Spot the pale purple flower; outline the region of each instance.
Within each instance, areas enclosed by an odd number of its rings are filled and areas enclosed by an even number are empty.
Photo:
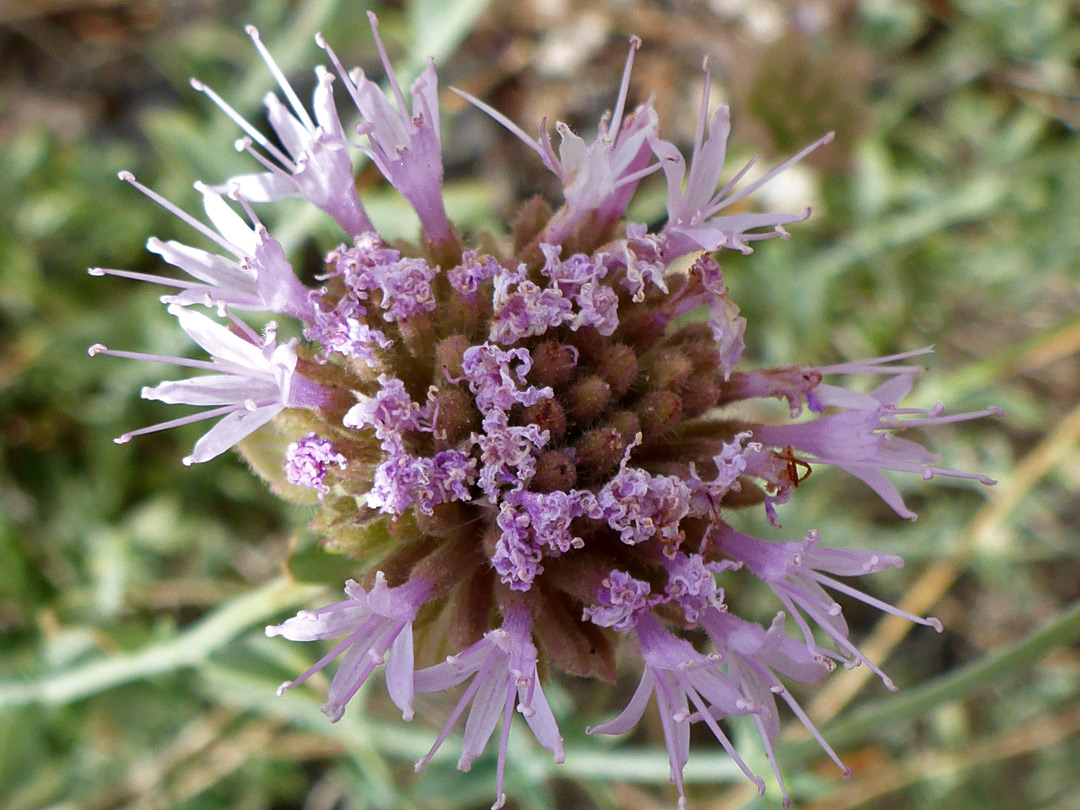
[[[155,275],[103,268],[90,268],[90,275],[113,275],[178,288],[182,292],[162,297],[163,302],[184,305],[197,304],[242,310],[264,311],[289,315],[308,322],[312,316],[308,289],[302,285],[288,261],[280,244],[272,237],[243,200],[241,202],[254,224],[250,226],[227,204],[219,193],[199,183],[195,187],[202,194],[205,212],[214,228],[210,228],[140,183],[128,172],[120,172],[120,177],[215,243],[234,258],[219,255],[173,241],[163,242],[156,238],[148,239],[147,248],[194,279],[190,281]]]
[[[200,463],[214,458],[237,444],[286,408],[316,409],[326,404],[326,393],[320,386],[295,373],[297,358],[292,344],[276,344],[272,330],[263,339],[249,330],[241,336],[205,316],[174,304],[169,306],[169,312],[177,318],[182,329],[212,357],[211,362],[110,350],[99,344],[90,348],[91,356],[98,354],[160,362],[206,370],[214,373],[186,380],[166,382],[142,390],[142,397],[172,404],[186,404],[210,408],[200,413],[128,432],[115,440],[123,444],[136,436],[202,420],[223,417],[196,444],[191,455],[183,460],[185,464]]]
[[[452,228],[446,216],[441,189],[443,174],[437,78],[433,61],[429,60],[425,69],[410,89],[413,105],[411,114],[379,34],[377,16],[369,10],[368,15],[375,42],[396,102],[396,109],[378,85],[368,80],[360,68],[348,73],[320,34],[316,41],[329,55],[364,122],[359,131],[368,138],[369,146],[362,149],[383,175],[410,203],[419,217],[425,236],[433,243],[450,241],[453,237]]]
[[[573,319],[573,302],[567,298],[556,288],[543,288],[526,278],[526,269],[523,264],[513,271],[501,269],[494,279],[493,310],[489,340],[506,345],[511,345],[525,338],[542,334]]]
[[[676,546],[681,538],[679,531],[680,521],[690,512],[691,490],[687,482],[679,476],[654,475],[640,468],[628,466],[630,453],[636,442],[626,450],[619,472],[598,492],[597,499],[607,525],[619,532],[621,541],[632,546],[656,538],[666,545]]]
[[[498,408],[493,408],[483,419],[483,433],[473,433],[471,439],[480,451],[480,470],[478,476],[478,486],[485,493],[492,504],[498,503],[499,494],[503,487],[509,486],[512,492],[521,490],[531,481],[536,469],[536,452],[549,442],[550,434],[535,424],[521,426],[509,425],[506,413]]]
[[[601,580],[596,602],[586,607],[583,612],[583,619],[603,627],[608,627],[620,632],[627,632],[632,630],[638,617],[654,605],[659,604],[662,598],[651,595],[651,587],[647,582],[633,577],[627,572],[615,569]]]
[[[834,133],[829,133],[758,179],[740,189],[734,189],[754,161],[747,164],[721,189],[717,191],[723,167],[730,128],[728,107],[724,106],[717,109],[710,118],[708,114],[708,101],[711,84],[711,70],[706,59],[703,99],[689,171],[682,153],[672,144],[650,132],[649,142],[666,174],[668,190],[668,221],[662,232],[668,239],[666,258],[670,259],[697,250],[715,251],[724,248],[737,249],[744,253],[751,253],[750,242],[776,236],[786,236],[783,225],[799,222],[809,218],[810,208],[800,214],[768,214],[747,213],[719,216],[722,210],[740,201],[816,149],[832,140]]]
[[[682,773],[689,756],[691,714],[696,712],[746,776],[764,793],[764,782],[749,770],[717,722],[722,716],[741,716],[758,711],[758,707],[741,696],[733,684],[719,669],[716,662],[697,652],[688,642],[673,635],[646,609],[636,614],[633,627],[645,666],[641,681],[626,708],[615,719],[585,730],[590,734],[625,734],[641,720],[651,695],[655,697],[668,753],[672,779],[680,795],[679,807],[685,807]]]
[[[782,793],[784,807],[790,807],[790,800],[775,755],[775,747],[781,728],[775,699],[778,694],[847,778],[852,773],[825,740],[803,709],[777,677],[777,672],[793,680],[808,684],[816,683],[831,670],[831,662],[811,654],[806,647],[785,634],[783,629],[785,614],[779,613],[767,631],[756,624],[744,621],[724,610],[709,608],[702,612],[701,623],[726,664],[728,678],[745,698],[760,709],[751,714]]]
[[[371,327],[364,319],[365,311],[362,305],[351,297],[345,296],[332,309],[323,309],[322,302],[323,292],[311,291],[312,307],[311,323],[304,331],[304,335],[308,340],[321,344],[325,352],[359,360],[374,368],[382,368],[379,351],[389,348],[393,342],[383,331]],[[322,363],[327,359],[324,353],[315,358]]]
[[[927,348],[875,358],[816,367],[795,366],[783,368],[739,371],[729,376],[727,388],[730,396],[742,399],[771,397],[787,399],[793,417],[799,415],[807,405],[812,413],[822,413],[826,406],[876,410],[882,403],[871,394],[861,393],[842,386],[824,383],[822,379],[827,375],[846,374],[868,375],[873,374],[916,377],[924,371],[922,367],[899,362],[932,353],[933,348]]]
[[[478,408],[486,414],[493,409],[508,411],[516,404],[531,406],[543,399],[553,397],[553,391],[547,387],[541,388],[527,384],[526,377],[532,366],[532,359],[528,350],[524,348],[505,350],[491,343],[485,343],[466,350],[462,358],[463,377],[474,395]]]
[[[939,466],[939,457],[916,442],[896,436],[891,431],[965,421],[1003,413],[1000,408],[992,407],[982,411],[945,416],[943,404],[930,409],[902,409],[897,404],[911,390],[916,373],[898,374],[875,389],[866,398],[830,396],[825,402],[842,401],[857,407],[802,423],[753,427],[754,439],[765,446],[788,447],[810,454],[806,460],[836,466],[866,483],[902,517],[913,519],[916,515],[907,508],[896,486],[883,475],[881,470],[919,473],[925,480],[937,475],[977,480],[991,486],[995,481],[983,475],[961,472]],[[869,403],[876,403],[875,407],[864,407]]]
[[[407,721],[412,718],[414,687],[412,623],[421,605],[430,597],[431,584],[422,579],[413,579],[402,585],[390,589],[381,570],[369,591],[350,579],[345,586],[346,600],[312,611],[304,610],[282,624],[265,628],[268,636],[281,636],[292,641],[314,641],[346,637],[301,676],[281,685],[278,694],[299,685],[344,653],[330,687],[328,699],[321,710],[335,723],[342,717],[347,704],[378,666],[384,663],[388,693]]]
[[[658,118],[649,101],[623,119],[634,55],[642,40],[633,36],[614,113],[604,115],[593,143],[588,144],[564,123],[558,122],[556,127],[562,141],[557,154],[542,122],[540,138],[534,139],[504,115],[480,100],[454,87],[454,91],[495,119],[539,155],[545,166],[555,174],[563,186],[567,206],[556,214],[543,233],[541,241],[560,245],[590,213],[597,212],[600,222],[608,222],[620,217],[639,180],[661,167],[656,163],[648,165],[648,142],[658,130]]]
[[[291,112],[272,92],[264,98],[271,126],[284,148],[284,152],[262,134],[216,93],[200,81],[192,79],[191,84],[197,90],[204,93],[232,119],[247,135],[236,144],[238,149],[250,152],[268,171],[261,173],[234,177],[219,188],[226,189],[237,187],[241,196],[252,202],[272,202],[291,196],[301,196],[327,213],[351,236],[374,229],[357,195],[346,140],[334,102],[332,89],[333,77],[321,67],[316,69],[317,82],[313,104],[314,119],[307,111],[289,82],[262,42],[257,29],[249,25],[246,30],[288,101]],[[267,154],[261,154],[252,147],[257,143]]]
[[[699,477],[695,468],[691,479],[692,501],[690,509],[691,514],[708,516],[712,518],[719,517],[722,498],[729,492],[741,489],[739,478],[747,471],[747,454],[759,451],[761,446],[752,442],[752,432],[744,431],[737,434],[732,441],[723,443],[721,451],[713,456],[712,462],[716,469],[715,478],[707,481]]]
[[[558,245],[540,244],[546,262],[540,272],[550,279],[561,300],[567,302],[564,308],[562,303],[555,304],[566,313],[558,319],[550,318],[551,326],[557,326],[564,322],[569,322],[570,328],[576,330],[586,326],[595,327],[600,334],[606,336],[612,335],[618,327],[618,297],[616,292],[601,280],[607,275],[608,267],[602,262],[595,262],[585,254],[573,254],[564,261],[560,259],[561,249]]]
[[[891,567],[901,568],[904,560],[895,555],[851,549],[824,549],[819,547],[820,535],[812,529],[801,542],[774,543],[751,537],[721,525],[709,537],[718,550],[743,563],[756,576],[767,584],[791,615],[803,633],[808,648],[817,655],[836,657],[818,647],[803,614],[813,620],[852,661],[865,664],[880,677],[888,689],[896,690],[894,683],[848,640],[848,627],[841,614],[841,608],[821,586],[826,586],[893,615],[942,631],[941,622],[934,618],[918,617],[868,595],[827,575],[856,576],[879,572]]]
[[[340,471],[347,468],[347,460],[345,456],[335,451],[331,442],[315,433],[311,433],[306,436],[289,444],[285,453],[285,466],[286,478],[290,483],[317,490],[320,499],[329,494],[329,488],[325,483],[325,478],[331,467],[336,466]]]
[[[474,296],[484,282],[491,280],[504,270],[495,258],[489,255],[485,255],[476,250],[464,252],[460,264],[451,269],[447,273],[447,278],[452,288],[463,295],[468,296]]]
[[[556,763],[564,761],[563,743],[549,705],[544,695],[537,672],[537,651],[531,640],[531,620],[525,611],[509,611],[502,628],[486,633],[482,639],[445,662],[416,672],[414,686],[416,692],[444,691],[472,678],[429,752],[416,765],[417,772],[432,758],[468,705],[472,704],[466,723],[458,769],[466,772],[486,746],[501,716],[502,724],[497,757],[495,810],[502,807],[506,800],[503,785],[510,725],[515,709],[522,714],[539,743],[552,752]]]
[[[358,401],[345,415],[342,421],[343,426],[359,429],[372,427],[377,438],[384,443],[397,438],[403,433],[411,431],[428,432],[432,430],[430,404],[420,405],[411,398],[400,379],[384,373],[378,376],[379,389],[373,397],[357,394]]]
[[[584,546],[584,541],[571,531],[571,524],[575,519],[586,516],[597,519],[602,515],[594,495],[585,489],[544,493],[526,491],[511,492],[503,501],[496,521],[501,533],[491,562],[504,583],[514,590],[528,590],[536,576],[544,571],[540,562],[545,554],[554,556]]]
[[[723,602],[724,592],[717,584],[715,575],[725,570],[738,568],[740,564],[730,561],[706,563],[700,554],[687,554],[677,551],[672,557],[663,557],[663,563],[668,575],[665,591],[667,601],[676,603],[682,608],[686,621],[691,624],[697,623],[702,612],[709,607],[720,608]]]

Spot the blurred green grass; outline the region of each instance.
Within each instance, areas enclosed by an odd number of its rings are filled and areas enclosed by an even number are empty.
[[[808,171],[817,211],[788,243],[772,242],[724,266],[734,297],[748,319],[749,360],[766,365],[870,356],[935,344],[938,350],[916,396],[966,410],[1000,402],[1008,417],[937,432],[933,440],[950,464],[1001,478],[994,492],[947,482],[904,481],[904,493],[921,516],[914,525],[894,520],[866,493],[831,473],[811,476],[784,514],[789,530],[818,526],[828,543],[888,547],[908,558],[910,567],[871,586],[893,602],[923,595],[948,632],[889,636],[889,626],[852,606],[852,624],[888,657],[881,662],[905,689],[894,696],[848,672],[813,706],[857,775],[845,786],[806,744],[794,738],[783,747],[793,792],[801,807],[1073,808],[1080,789],[1080,657],[1078,526],[1080,346],[1080,5],[1073,2],[863,2],[834,4],[832,26],[806,37],[810,80],[851,82],[853,89],[825,97],[802,93],[777,56],[752,40],[755,23],[738,3],[653,5],[568,2],[557,20],[501,2],[418,0],[396,9],[374,4],[400,63],[414,70],[431,53],[451,80],[503,88],[513,78],[485,79],[485,62],[508,75],[531,64],[533,89],[548,81],[539,55],[564,31],[598,25],[621,54],[623,34],[641,33],[648,52],[688,51],[695,71],[704,31],[721,30],[736,54],[765,53],[742,74],[730,71],[735,123],[775,144],[830,117],[852,123],[845,154]],[[307,76],[319,56],[310,35],[322,28],[349,60],[372,64],[370,35],[354,3],[192,3],[174,35],[140,29],[101,38],[104,22],[133,24],[108,4],[87,2],[61,16],[0,18],[4,91],[0,102],[0,517],[0,807],[87,809],[473,808],[490,803],[492,761],[459,775],[449,754],[414,778],[409,762],[425,752],[435,729],[422,719],[403,725],[372,690],[333,727],[318,712],[320,686],[274,698],[276,683],[307,666],[304,651],[266,641],[260,625],[324,595],[320,585],[283,580],[278,572],[289,547],[310,548],[305,511],[278,503],[231,457],[189,470],[178,463],[199,431],[179,429],[115,447],[110,438],[162,416],[136,393],[162,373],[149,365],[85,357],[91,343],[166,353],[184,352],[186,341],[145,286],[87,277],[87,265],[150,269],[146,236],[190,238],[180,224],[114,178],[124,168],[187,208],[196,206],[190,182],[249,170],[231,147],[236,131],[186,84],[196,74],[252,114],[269,83],[240,27],[253,21],[290,75]],[[627,741],[585,738],[582,729],[615,706],[609,692],[568,680],[549,690],[569,747],[566,765],[556,769],[523,737],[513,736],[508,790],[519,807],[542,809],[671,807],[666,760],[656,729]],[[451,168],[447,190],[453,217],[471,231],[491,226],[528,184],[474,142],[475,118],[447,113],[448,143],[472,155]],[[722,751],[696,745],[686,774],[692,808],[774,808],[778,797],[748,795]],[[292,253],[304,263],[331,244],[332,231],[313,220],[283,222]],[[85,62],[51,48],[46,33],[87,31],[86,8],[94,12]],[[372,213],[386,229],[412,227],[393,196],[374,193]],[[667,77],[674,98],[693,77],[643,65],[636,74],[645,85]],[[804,25],[816,3],[758,3]],[[734,735],[752,766],[763,760],[746,728]],[[614,89],[589,88],[577,89],[608,104]],[[74,126],[58,113],[83,104]],[[640,215],[657,210],[646,189]],[[762,84],[780,101],[763,103]]]

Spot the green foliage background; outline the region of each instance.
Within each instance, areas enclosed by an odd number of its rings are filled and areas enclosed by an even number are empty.
[[[727,279],[750,324],[748,361],[764,364],[834,361],[937,345],[917,399],[969,410],[1002,403],[1008,416],[936,432],[931,440],[950,466],[987,472],[1002,482],[990,492],[951,482],[903,482],[919,522],[902,522],[836,472],[814,473],[785,513],[790,533],[817,525],[828,543],[887,548],[908,558],[908,569],[870,584],[875,594],[944,619],[946,635],[901,631],[852,605],[852,624],[904,690],[891,696],[859,672],[834,674],[828,693],[804,699],[856,773],[846,785],[797,731],[781,747],[795,798],[802,808],[1075,808],[1080,789],[1080,561],[1077,556],[1080,412],[1080,5],[1064,0],[865,0],[848,3],[762,2],[789,22],[829,5],[843,23],[800,41],[802,61],[748,42],[746,4],[563,2],[555,18],[496,0],[419,0],[375,10],[405,72],[435,55],[444,78],[486,91],[523,69],[523,88],[558,93],[558,65],[544,72],[543,48],[592,26],[604,32],[605,79],[568,79],[599,111],[613,99],[625,34],[639,33],[648,52],[689,52],[690,70],[638,69],[635,80],[676,98],[694,81],[701,52],[724,48],[746,67],[729,74],[738,150],[748,155],[759,140],[769,159],[836,126],[839,152],[810,166],[816,213],[792,238],[726,262]],[[192,211],[198,203],[189,183],[251,170],[231,148],[235,128],[186,84],[196,74],[253,117],[270,81],[240,26],[254,22],[289,74],[301,78],[320,57],[310,35],[322,29],[348,61],[375,67],[363,10],[348,1],[136,4],[88,2],[0,5],[0,676],[0,806],[5,808],[242,810],[484,807],[491,801],[493,761],[486,757],[467,775],[454,771],[453,740],[425,772],[415,777],[409,764],[425,752],[446,709],[433,700],[406,726],[374,691],[361,693],[342,722],[331,726],[318,711],[326,679],[277,699],[275,685],[314,660],[310,649],[264,638],[260,626],[328,598],[344,575],[304,530],[309,512],[279,503],[232,456],[190,469],[179,464],[200,430],[172,430],[117,447],[111,437],[173,415],[136,397],[141,386],[161,379],[160,367],[85,356],[91,343],[173,355],[191,350],[148,286],[86,276],[89,265],[154,271],[143,243],[150,234],[191,241],[184,226],[114,178],[123,168]],[[549,691],[568,744],[567,764],[555,768],[525,735],[513,735],[508,791],[524,809],[673,807],[659,730],[649,727],[629,741],[584,738],[583,727],[611,714],[633,678],[615,688],[564,681]],[[452,217],[468,231],[495,226],[530,182],[499,163],[496,133],[457,105],[444,115],[451,169],[446,190]],[[686,772],[692,808],[779,807],[777,794],[755,798],[720,751],[701,741]],[[277,230],[301,265],[310,266],[335,238],[328,225],[289,210]],[[399,199],[375,189],[365,199],[385,234],[408,235],[413,225]],[[662,193],[646,187],[636,213],[647,220],[663,209]],[[759,770],[763,759],[748,729],[735,725],[738,746]],[[482,81],[488,59],[502,79]]]

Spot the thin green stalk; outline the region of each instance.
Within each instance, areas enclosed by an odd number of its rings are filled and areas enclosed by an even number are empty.
[[[307,602],[325,590],[320,586],[304,585],[277,578],[244,596],[231,601],[170,640],[150,645],[134,653],[98,660],[37,681],[0,683],[0,708],[35,703],[58,706],[86,698],[116,686],[172,671],[196,665],[212,653],[224,648],[252,627],[266,622],[281,612]]]

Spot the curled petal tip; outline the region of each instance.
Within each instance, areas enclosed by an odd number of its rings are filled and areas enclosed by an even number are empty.
[[[331,723],[337,723],[343,717],[344,711],[344,706],[336,703],[327,702],[321,709],[322,713],[329,719]]]

